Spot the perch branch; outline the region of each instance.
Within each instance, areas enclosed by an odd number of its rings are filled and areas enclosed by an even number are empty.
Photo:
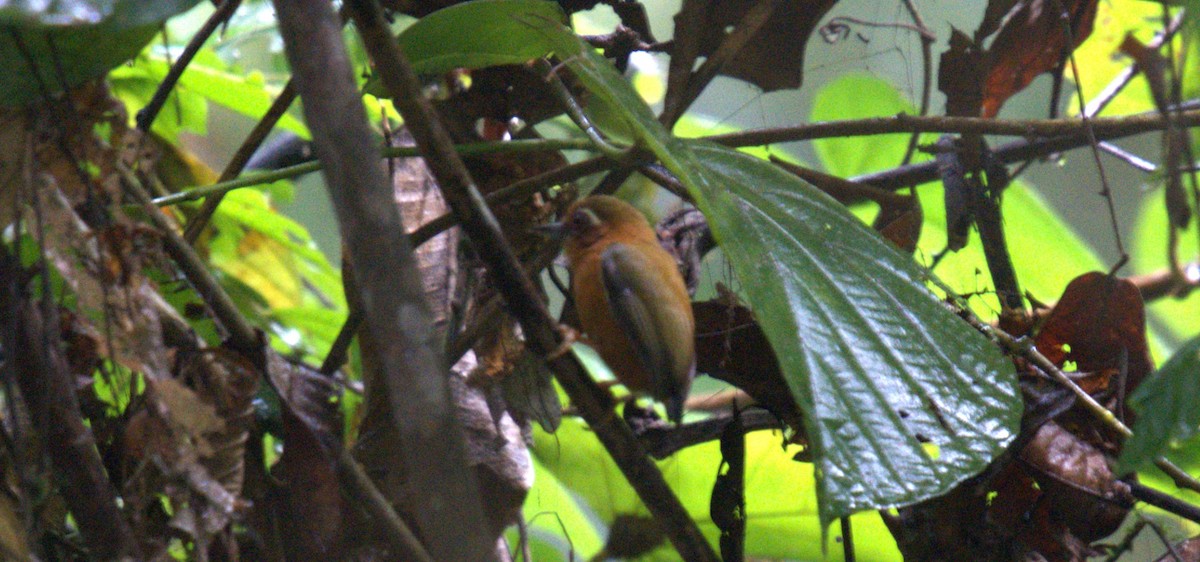
[[[358,29],[384,81],[447,201],[505,299],[508,309],[520,322],[530,349],[547,358],[562,345],[561,334],[532,281],[516,257],[462,161],[454,150],[452,142],[431,106],[421,93],[421,86],[408,60],[400,51],[391,34],[378,4],[369,0],[351,1]],[[717,560],[717,556],[670,488],[655,464],[648,457],[627,426],[615,415],[611,397],[592,381],[573,354],[561,354],[548,360],[559,381],[653,515],[660,523],[683,559],[700,561]]]

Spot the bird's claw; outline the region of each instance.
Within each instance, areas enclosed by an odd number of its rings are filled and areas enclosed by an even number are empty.
[[[561,337],[561,342],[556,348],[545,355],[546,361],[552,361],[557,359],[570,351],[573,344],[580,339],[580,333],[573,328],[564,324],[558,324],[557,329]]]

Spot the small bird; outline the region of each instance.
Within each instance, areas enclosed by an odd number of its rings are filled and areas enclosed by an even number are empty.
[[[567,211],[563,222],[542,226],[539,230],[562,238],[571,276],[572,293],[582,329],[590,343],[612,370],[617,379],[633,392],[648,394],[666,405],[668,416],[673,422],[679,422],[695,370],[694,322],[689,295],[675,261],[659,244],[656,234],[644,216],[631,205],[611,196],[590,196],[574,203]]]

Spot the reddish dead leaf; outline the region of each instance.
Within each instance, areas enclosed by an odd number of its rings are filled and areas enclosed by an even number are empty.
[[[780,2],[767,23],[747,42],[746,46],[721,68],[720,74],[746,81],[768,92],[776,90],[797,88],[802,84],[805,46],[809,37],[836,0],[808,0],[801,2]],[[742,18],[759,0],[725,0],[718,2],[707,2],[699,47],[699,56],[709,56],[714,53],[728,34],[727,30],[740,22]]]
[[[1124,376],[1123,391],[1132,392],[1153,369],[1146,342],[1144,307],[1140,292],[1132,282],[1091,271],[1078,277],[1068,285],[1058,303],[1050,313],[1035,341],[1038,349],[1051,361],[1061,367],[1068,361],[1074,361],[1078,371],[1089,375],[1079,383],[1089,394],[1107,390],[1114,376]]]
[[[331,380],[302,365],[293,365],[268,348],[264,364],[269,378],[280,394],[282,408],[284,452],[270,473],[284,485],[274,497],[276,509],[282,528],[289,529],[284,545],[290,559],[341,559],[342,539],[346,532],[345,519],[347,505],[339,487],[335,466],[336,447],[341,447],[340,438],[341,423],[338,413],[338,403],[329,399],[335,395]]]
[[[988,50],[989,70],[984,82],[982,116],[989,118],[996,116],[1001,106],[1009,97],[1022,90],[1038,75],[1052,71],[1059,67],[1065,54],[1074,50],[1091,34],[1099,0],[1029,0],[1020,5],[1001,27]]]

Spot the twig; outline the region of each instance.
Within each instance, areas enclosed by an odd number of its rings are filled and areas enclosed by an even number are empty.
[[[1200,507],[1191,504],[1135,481],[1125,481],[1130,487],[1132,495],[1139,500],[1200,524]]]
[[[670,131],[686,109],[683,101],[688,90],[694,64],[699,54],[707,12],[712,0],[683,0],[680,9],[675,17],[674,37],[668,71],[666,92],[664,98],[664,109],[658,120]]]
[[[1047,358],[1037,350],[1032,341],[1027,338],[1015,338],[1003,330],[983,322],[963,303],[961,298],[947,285],[935,276],[931,275],[927,278],[959,303],[962,318],[979,331],[994,340],[1005,350],[1025,358],[1052,380],[1073,393],[1078,401],[1105,427],[1114,432],[1124,441],[1133,435],[1132,431],[1112,412],[1099,403],[1073,381]],[[1159,457],[1153,462],[1157,467],[1173,479],[1177,486],[1195,491],[1200,493],[1200,482],[1163,457]]]
[[[1146,173],[1155,173],[1158,169],[1157,165],[1147,160],[1112,143],[1102,141],[1097,145],[1101,150],[1122,161],[1136,169]]]
[[[856,556],[853,542],[852,523],[849,516],[842,516],[840,520],[841,535],[844,557],[844,562],[855,562]]]
[[[844,39],[849,32],[849,24],[860,25],[866,27],[900,29],[911,31],[918,34],[923,41],[936,42],[936,37],[919,21],[919,16],[915,17],[916,25],[896,22],[879,22],[847,16],[838,16],[830,19],[828,23],[820,28],[819,32],[827,43],[834,43]],[[911,14],[917,14],[910,0],[905,3]]]
[[[352,4],[357,26],[386,86],[447,201],[505,299],[508,309],[520,322],[530,349],[546,357],[562,345],[561,335],[533,283],[516,257],[462,161],[454,150],[452,142],[429,102],[421,93],[421,86],[409,62],[393,39],[377,3],[367,0],[355,0]],[[591,380],[573,354],[566,353],[549,361],[558,379],[654,517],[658,520],[684,560],[718,560],[715,553],[670,488],[656,466],[646,455],[629,430],[614,413],[612,399]]]
[[[296,93],[293,82],[290,80],[273,102],[268,110],[251,131],[226,166],[218,180],[218,184],[231,181],[237,178],[279,120],[286,112],[296,97]],[[210,220],[223,199],[225,191],[214,191],[215,197],[207,199],[199,211],[188,222],[184,237],[190,243],[194,243]]]
[[[635,429],[635,433],[639,441],[654,458],[664,459],[683,449],[719,439],[724,429],[733,417],[729,415],[717,415],[701,421],[674,426],[660,422]],[[781,430],[783,426],[778,418],[765,410],[754,409],[741,414],[745,432],[764,430]]]
[[[179,233],[176,224],[151,202],[149,195],[136,175],[123,164],[117,162],[116,167],[125,185],[126,190],[142,208],[152,222],[161,233],[167,252],[228,333],[233,347],[241,353],[252,356],[256,353],[261,341],[258,333],[240,313],[232,300],[208,270],[203,261]]]
[[[1080,119],[1084,123],[1093,157],[1096,165],[1101,187],[1100,195],[1104,198],[1108,211],[1115,243],[1119,256],[1117,261],[1110,270],[1114,273],[1120,269],[1129,259],[1122,240],[1111,189],[1107,177],[1106,172],[1100,157],[1099,143],[1092,125],[1093,119],[1085,114],[1081,114]],[[1086,104],[1073,48],[1068,54],[1076,88],[1078,104],[1082,107]],[[1074,44],[1072,24],[1068,13],[1060,0],[1057,4],[1062,12],[1063,24],[1068,46]],[[1176,127],[1175,119],[1170,115],[1165,115],[1168,130]]]
[[[265,184],[322,170],[322,164],[318,161],[314,160],[268,172],[253,174],[175,193],[167,196],[154,199],[155,204],[161,206],[171,205],[223,195],[235,189]],[[537,139],[496,142],[469,143],[456,146],[462,155],[471,156],[499,153],[510,153],[567,150],[587,150],[594,147],[584,139]],[[415,157],[421,154],[413,147],[388,147],[380,151],[382,158]],[[199,224],[199,218],[193,219],[192,224]]]
[[[26,277],[17,256],[9,253],[8,245],[0,242],[0,311],[0,343],[5,351],[5,366],[16,381],[29,414],[41,435],[44,453],[50,460],[62,497],[73,516],[90,554],[98,559],[140,558],[136,539],[118,507],[116,491],[106,472],[92,432],[84,422],[76,393],[76,384],[67,365],[58,328],[58,307],[52,300],[52,293],[43,290],[41,306],[35,306],[23,282]],[[36,198],[34,203],[39,233],[45,229]],[[49,271],[41,271],[44,285],[48,285]],[[43,268],[51,268],[44,252],[41,261]],[[16,400],[15,396],[6,396],[7,401]]]
[[[170,93],[186,68],[203,45],[216,29],[231,17],[241,3],[241,0],[224,0],[193,36],[178,59],[172,65],[167,74],[159,85],[148,104],[137,113],[136,120],[137,128],[143,132],[148,132],[153,122],[164,105]]]
[[[397,452],[404,469],[409,512],[430,555],[436,560],[484,560],[494,556],[494,537],[486,524],[475,474],[467,462],[462,429],[456,417],[440,350],[432,339],[432,322],[413,252],[393,199],[393,189],[377,159],[377,154],[337,19],[328,2],[321,0],[277,0],[274,4],[286,52],[303,105],[305,119],[313,135],[314,150],[324,165],[324,176],[355,277],[352,289],[362,306],[366,326],[376,343],[363,352],[380,369],[372,392],[380,392],[398,440],[406,445]]]
[[[410,560],[418,562],[430,562],[434,560],[408,526],[399,516],[393,507],[375,485],[359,464],[344,447],[340,447],[337,454],[337,466],[340,477],[339,482],[348,495],[367,510],[373,521],[381,522],[388,530],[385,534],[390,546],[396,551],[390,554],[397,559]]]
[[[933,74],[932,65],[932,46],[936,41],[936,37],[927,27],[913,0],[903,0],[903,4],[909,13],[920,39],[922,47],[923,78],[921,100],[918,115],[925,117],[928,113],[931,98]],[[915,153],[920,137],[920,133],[913,133],[901,163],[901,165],[909,164]]]
[[[1103,562],[1117,562],[1125,552],[1131,551],[1134,540],[1146,526],[1146,519],[1138,519],[1130,530],[1125,535],[1121,542],[1114,547],[1109,547],[1108,555]]]
[[[607,140],[592,123],[582,108],[555,71],[544,58],[534,63],[535,69],[549,85],[552,93],[559,102],[568,116],[583,132],[594,148],[604,155],[614,160],[621,161],[631,155],[632,147],[619,147]]]
[[[489,204],[512,201],[519,201],[551,186],[576,180],[582,177],[605,171],[617,165],[603,157],[597,157],[518,181],[504,188],[488,194],[486,199]],[[345,363],[348,348],[361,325],[362,319],[352,310],[343,324],[320,369],[321,373],[331,374]],[[424,224],[411,233],[410,238],[414,247],[419,246],[455,224],[453,212],[440,216]]]

